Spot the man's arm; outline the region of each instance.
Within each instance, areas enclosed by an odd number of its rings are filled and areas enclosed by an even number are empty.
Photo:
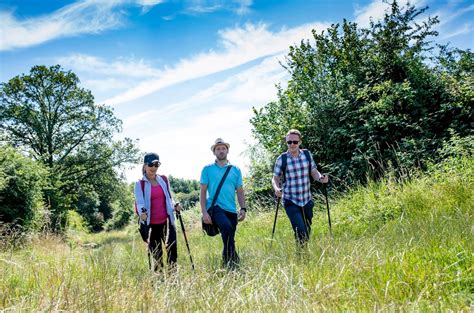
[[[328,181],[328,176],[326,175],[321,174],[315,167],[311,172],[311,177],[312,175],[313,179],[322,183],[327,183]]]
[[[207,192],[207,185],[203,184],[201,184],[200,197],[200,203],[202,214],[203,219],[204,223],[208,224],[212,224],[212,221],[210,216],[207,211],[207,198],[206,200]]]
[[[272,181],[272,186],[275,192],[275,195],[280,198],[282,197],[281,182],[281,180],[279,176],[273,176]]]
[[[246,206],[245,195],[243,187],[242,186],[238,188],[237,187],[236,193],[237,191],[237,199],[241,209],[239,212],[238,217],[239,221],[243,221],[245,219],[246,213]]]

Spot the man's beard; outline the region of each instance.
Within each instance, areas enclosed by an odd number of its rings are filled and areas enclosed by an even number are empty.
[[[225,161],[227,156],[225,155],[221,157],[219,154],[215,157],[220,161]]]

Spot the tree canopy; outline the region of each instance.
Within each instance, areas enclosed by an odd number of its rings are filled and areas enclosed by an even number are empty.
[[[254,116],[251,120],[253,134],[273,160],[286,149],[283,138],[289,129],[296,128],[302,132],[304,146],[312,151],[318,163],[323,164],[323,170],[330,173],[337,184],[344,185],[367,181],[368,176],[381,177],[387,169],[394,168],[399,172],[414,167],[423,167],[426,160],[436,160],[436,150],[455,133],[465,137],[472,133],[473,125],[474,63],[473,53],[436,45],[430,40],[438,34],[432,27],[439,22],[436,16],[420,21],[427,8],[419,9],[413,6],[400,7],[394,0],[382,20],[371,22],[369,28],[359,28],[357,24],[346,20],[339,24],[335,24],[322,33],[312,32],[313,40],[303,41],[298,45],[292,46],[283,66],[289,71],[291,78],[286,88],[279,87],[277,101],[271,102],[259,109],[254,109]],[[268,190],[271,184],[267,181],[265,186],[256,186]],[[268,175],[260,170],[260,176]]]
[[[121,121],[114,116],[111,108],[96,104],[90,91],[80,87],[78,77],[70,71],[63,70],[60,65],[50,66],[34,66],[27,75],[19,75],[0,85],[0,127],[4,133],[5,141],[46,166],[49,170],[49,187],[45,192],[45,200],[52,213],[54,228],[61,228],[65,221],[65,212],[68,207],[75,207],[79,199],[85,203],[95,203],[84,200],[83,196],[95,194],[87,191],[94,191],[99,198],[109,190],[110,186],[117,183],[117,174],[113,169],[131,162],[136,162],[138,150],[132,140],[127,138],[121,141],[114,140],[113,136],[121,130]],[[111,214],[106,210],[102,213],[107,218]],[[98,211],[101,206],[99,201],[94,210]],[[109,179],[104,178],[104,174],[108,175]]]

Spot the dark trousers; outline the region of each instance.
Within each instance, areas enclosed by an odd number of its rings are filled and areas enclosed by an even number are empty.
[[[155,265],[154,269],[155,271],[163,267],[163,252],[162,243],[166,244],[167,256],[167,264],[170,266],[174,266],[177,261],[177,237],[175,228],[168,219],[166,223],[160,224],[150,224],[151,231],[149,245],[149,251],[153,256],[155,261]]]
[[[297,205],[291,201],[287,200],[284,200],[284,205],[286,213],[291,223],[294,232],[295,238],[301,245],[308,241],[311,230],[311,226],[312,222],[314,202],[311,200],[303,207]]]
[[[237,214],[229,212],[224,210],[218,206],[215,206],[209,210],[213,223],[217,224],[220,231],[223,244],[223,249],[222,254],[223,260],[226,265],[232,262],[238,263],[239,259],[235,246],[235,234],[237,226],[238,220]]]

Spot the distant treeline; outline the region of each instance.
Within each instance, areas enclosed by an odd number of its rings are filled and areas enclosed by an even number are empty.
[[[193,207],[199,203],[200,191],[200,183],[196,180],[192,180],[176,178],[170,175],[169,178],[170,184],[174,193],[175,200],[181,203],[181,204],[185,210],[189,209]]]

